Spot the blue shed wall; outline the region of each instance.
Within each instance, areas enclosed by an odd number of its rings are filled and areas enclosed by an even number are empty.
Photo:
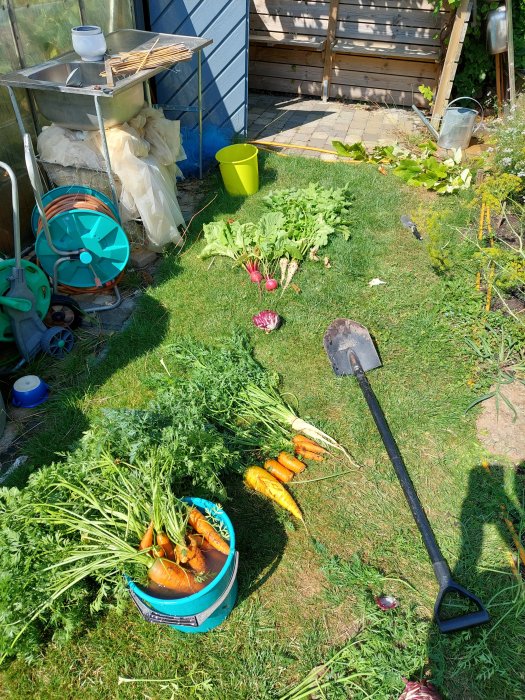
[[[200,36],[212,39],[213,43],[204,49],[202,67],[204,124],[204,133],[218,130],[229,140],[235,135],[245,135],[247,127],[248,36],[249,0],[148,0],[149,22],[152,31],[184,35]],[[183,127],[193,128],[198,124],[196,111],[187,112],[177,109],[182,106],[189,106],[195,111],[197,107],[197,58],[193,57],[192,61],[181,63],[172,70],[160,74],[156,80],[157,88],[157,102],[168,107],[166,117],[180,119]]]

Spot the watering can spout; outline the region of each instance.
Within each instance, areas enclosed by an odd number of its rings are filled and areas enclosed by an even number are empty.
[[[439,137],[439,134],[429,121],[419,109],[414,105],[412,105],[412,108],[430,132],[435,140],[437,141]]]

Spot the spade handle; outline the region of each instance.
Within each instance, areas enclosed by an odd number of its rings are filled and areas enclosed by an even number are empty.
[[[439,563],[439,571],[444,575],[446,570],[450,579],[450,572],[432,530],[431,526],[419,500],[406,468],[402,457],[382,409],[369,383],[356,354],[350,349],[349,358],[352,369],[369,408],[400,483],[433,565]]]

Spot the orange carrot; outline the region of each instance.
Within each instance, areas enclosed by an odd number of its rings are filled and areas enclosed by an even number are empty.
[[[297,435],[292,438],[292,441],[296,447],[302,447],[310,452],[314,452],[318,454],[326,454],[327,450],[322,447],[312,440],[301,435]]]
[[[228,555],[230,551],[229,545],[225,541],[215,530],[198,509],[192,508],[189,515],[189,523],[198,533],[203,535],[206,540],[216,549],[224,554]]]
[[[205,573],[206,569],[206,562],[203,553],[198,545],[196,537],[189,535],[188,538],[190,541],[190,549],[191,555],[188,561],[190,568],[197,573]]]
[[[305,449],[301,448],[296,448],[296,453],[301,456],[305,459],[321,462],[323,461],[323,457],[315,453]]]
[[[302,514],[294,500],[282,484],[272,475],[265,470],[257,466],[250,466],[245,473],[245,482],[247,486],[264,495],[273,500],[282,507],[290,511],[298,519],[303,520]]]
[[[153,544],[154,522],[151,520],[142,538],[138,547],[139,551],[151,548]]]
[[[265,461],[264,467],[270,474],[274,475],[277,479],[283,483],[286,483],[292,480],[294,473],[276,460],[270,459]]]
[[[163,547],[156,545],[158,546],[153,546],[150,552],[154,558],[164,558],[165,556],[165,552],[163,548]]]
[[[306,467],[305,463],[299,460],[296,457],[284,451],[279,453],[278,458],[278,462],[282,465],[296,474],[301,473]]]
[[[165,557],[173,561],[175,558],[175,554],[173,545],[171,541],[167,535],[163,532],[159,532],[157,535],[157,544],[161,546],[165,553]]]
[[[148,578],[155,583],[170,589],[182,595],[190,595],[202,589],[206,583],[200,583],[195,580],[195,576],[193,572],[187,571],[174,562],[166,559],[158,558],[154,562],[148,571]]]

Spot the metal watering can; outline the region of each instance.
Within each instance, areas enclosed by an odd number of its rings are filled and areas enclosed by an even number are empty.
[[[415,105],[411,105],[413,109],[431,133],[436,140],[439,147],[446,149],[467,149],[475,129],[475,121],[478,114],[477,110],[464,107],[452,107],[453,104],[462,100],[469,100],[474,102],[479,106],[482,122],[483,120],[483,109],[480,103],[472,97],[460,97],[450,102],[442,118],[440,132],[437,131],[419,109]]]

